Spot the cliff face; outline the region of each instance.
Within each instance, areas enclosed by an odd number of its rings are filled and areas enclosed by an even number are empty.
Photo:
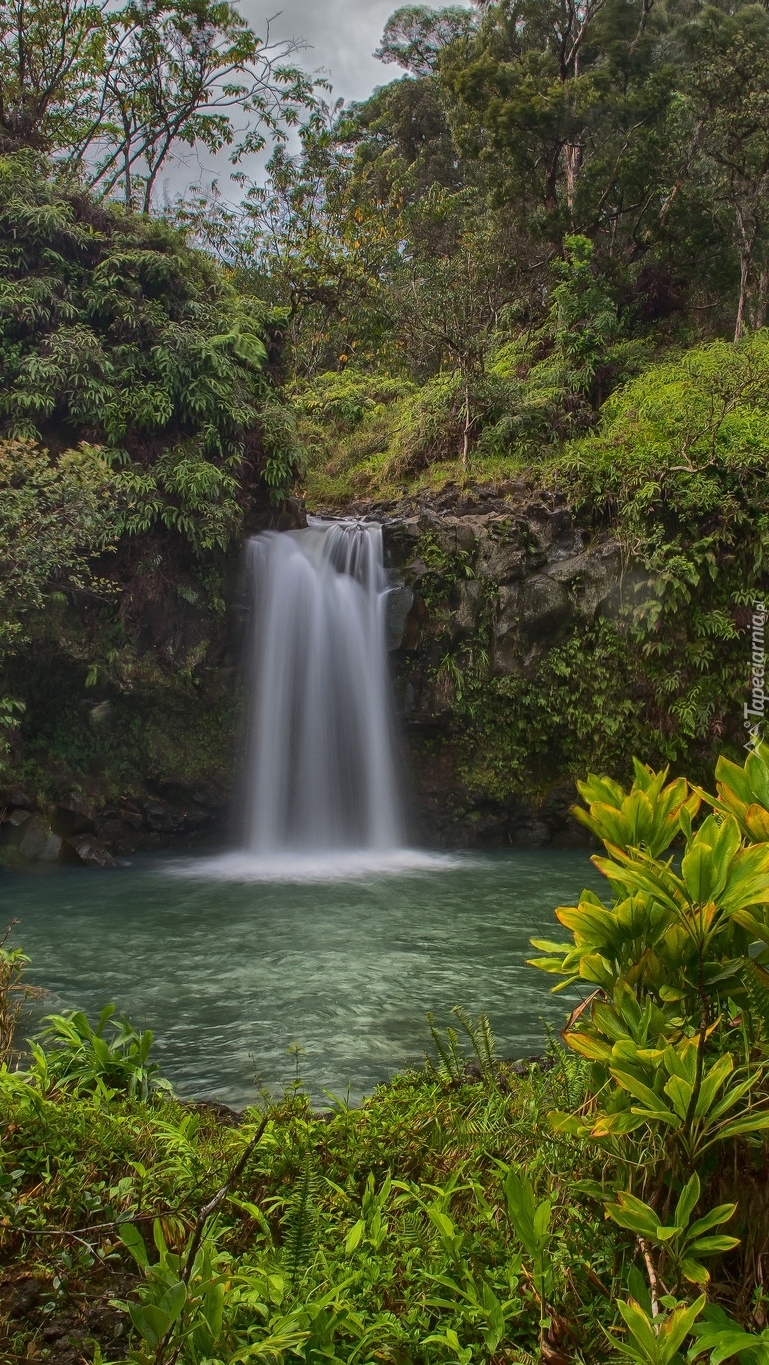
[[[621,548],[609,535],[591,536],[577,525],[562,497],[533,494],[521,483],[464,495],[454,490],[414,503],[364,509],[384,521],[386,560],[399,586],[390,599],[390,628],[398,703],[407,736],[406,755],[415,824],[423,841],[452,846],[514,845],[524,847],[582,842],[580,831],[567,812],[575,796],[572,774],[564,771],[563,755],[540,741],[535,692],[567,640],[572,648],[593,635],[598,623],[613,621],[621,604]],[[522,740],[531,725],[529,772],[513,759],[505,769],[511,726]]]
[[[597,634],[605,628],[620,639],[612,624],[620,605],[621,553],[609,535],[592,536],[578,525],[562,499],[513,483],[466,492],[455,488],[402,503],[356,505],[349,512],[381,521],[393,590],[388,601],[388,624],[412,838],[431,846],[536,846],[582,842],[580,831],[567,812],[574,799],[574,777],[589,761],[569,706],[558,698],[576,691],[582,668],[582,712],[602,705],[594,686]],[[6,856],[98,862],[145,848],[221,833],[237,824],[236,772],[239,728],[238,658],[244,621],[238,610],[238,556],[224,566],[233,607],[229,618],[213,616],[197,583],[177,575],[133,607],[132,628],[124,637],[126,676],[105,670],[90,687],[79,659],[87,652],[82,642],[93,628],[87,605],[70,604],[55,631],[22,661],[28,712],[20,736],[20,767],[0,800]],[[303,508],[295,504],[276,521],[281,530],[304,524]],[[265,517],[248,529],[263,529]]]

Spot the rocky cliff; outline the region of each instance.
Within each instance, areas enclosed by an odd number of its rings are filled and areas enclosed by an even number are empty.
[[[590,533],[576,523],[564,499],[517,482],[467,491],[454,487],[399,503],[357,504],[349,512],[381,521],[391,582],[388,620],[397,706],[402,720],[404,774],[414,839],[433,846],[538,846],[582,842],[579,830],[569,815],[575,776],[617,740],[629,702],[622,677],[628,648],[617,621],[623,579],[620,548],[608,533]],[[225,831],[232,821],[238,740],[237,653],[242,621],[233,609],[228,630],[195,600],[194,584],[147,603],[132,649],[142,668],[127,689],[108,683],[88,690],[72,655],[61,661],[53,715],[44,699],[27,722],[37,791],[9,787],[0,806],[7,857],[78,860],[102,865],[133,851]],[[70,766],[59,751],[50,771],[43,770],[39,734],[57,731],[63,715],[80,735]],[[283,529],[303,523],[302,508],[294,506],[281,519]],[[170,661],[189,657],[190,665],[171,672]],[[227,571],[236,598],[236,560]]]
[[[399,710],[404,723],[413,822],[423,842],[449,846],[510,845],[525,847],[582,842],[580,830],[568,813],[574,798],[573,765],[555,736],[535,733],[542,720],[540,690],[568,649],[584,647],[583,662],[589,671],[598,633],[615,630],[621,600],[622,562],[620,547],[609,534],[594,534],[577,525],[562,496],[535,492],[522,482],[464,492],[454,488],[399,504],[380,504],[353,509],[383,521],[387,563],[396,585],[390,600],[389,621]]]

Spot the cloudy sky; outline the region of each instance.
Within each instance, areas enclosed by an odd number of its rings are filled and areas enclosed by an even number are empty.
[[[379,44],[387,18],[406,0],[281,0],[275,0],[271,9],[267,0],[236,0],[239,9],[260,37],[265,32],[265,19],[272,18],[271,33],[274,40],[294,38],[308,44],[293,60],[309,71],[322,70],[333,84],[333,99],[341,97],[346,101],[364,99],[378,85],[386,84],[402,74],[398,65],[380,63],[371,55]],[[215,157],[200,149],[180,157],[169,165],[161,193],[171,200],[193,182],[208,183],[215,177],[225,198],[237,200],[241,194],[230,182],[230,168],[225,154]],[[246,159],[241,167],[254,179],[260,179],[265,156]],[[440,8],[446,0],[432,0],[432,8]]]
[[[347,100],[364,98],[378,84],[383,84],[399,74],[399,68],[381,64],[371,55],[379,43],[386,20],[399,6],[399,0],[282,0],[276,0],[275,9],[265,9],[265,0],[241,0],[239,7],[257,33],[263,32],[265,18],[276,15],[271,29],[276,38],[293,37],[304,40],[310,45],[298,60],[308,69],[324,68],[328,71],[337,97],[341,96]]]

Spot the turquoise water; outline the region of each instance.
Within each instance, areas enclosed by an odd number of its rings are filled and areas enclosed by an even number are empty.
[[[182,1096],[216,1097],[238,1107],[254,1101],[262,1084],[276,1090],[293,1080],[295,1063],[287,1048],[300,1044],[299,1072],[317,1102],[327,1090],[356,1099],[409,1064],[419,1063],[431,1042],[424,1015],[431,1010],[440,1024],[450,1023],[453,1004],[488,1013],[502,1055],[522,1056],[542,1050],[544,1019],[561,1027],[568,1001],[549,995],[550,979],[525,965],[530,935],[554,933],[553,907],[574,902],[583,887],[602,882],[584,853],[569,851],[508,852],[504,854],[405,859],[380,869],[348,868],[342,879],[312,880],[258,880],[242,860],[137,860],[132,867],[110,872],[64,868],[0,874],[2,921],[20,920],[13,937],[32,956],[31,980],[47,989],[41,1013],[78,1007],[93,1015],[110,1000],[139,1027],[154,1030],[156,1059]]]

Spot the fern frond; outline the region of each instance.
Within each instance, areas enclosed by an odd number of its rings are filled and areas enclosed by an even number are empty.
[[[320,1177],[311,1154],[306,1153],[296,1189],[291,1195],[283,1221],[285,1236],[282,1252],[283,1263],[289,1275],[291,1285],[294,1289],[298,1281],[311,1262],[317,1246],[318,1237],[316,1200],[320,1186]]]
[[[427,1065],[441,1080],[451,1082],[458,1082],[462,1077],[465,1067],[465,1059],[460,1050],[458,1034],[453,1028],[448,1027],[445,1032],[445,1039],[434,1023],[434,1016],[429,1012],[427,1018],[432,1038],[438,1054],[439,1062],[437,1066],[428,1057]]]

